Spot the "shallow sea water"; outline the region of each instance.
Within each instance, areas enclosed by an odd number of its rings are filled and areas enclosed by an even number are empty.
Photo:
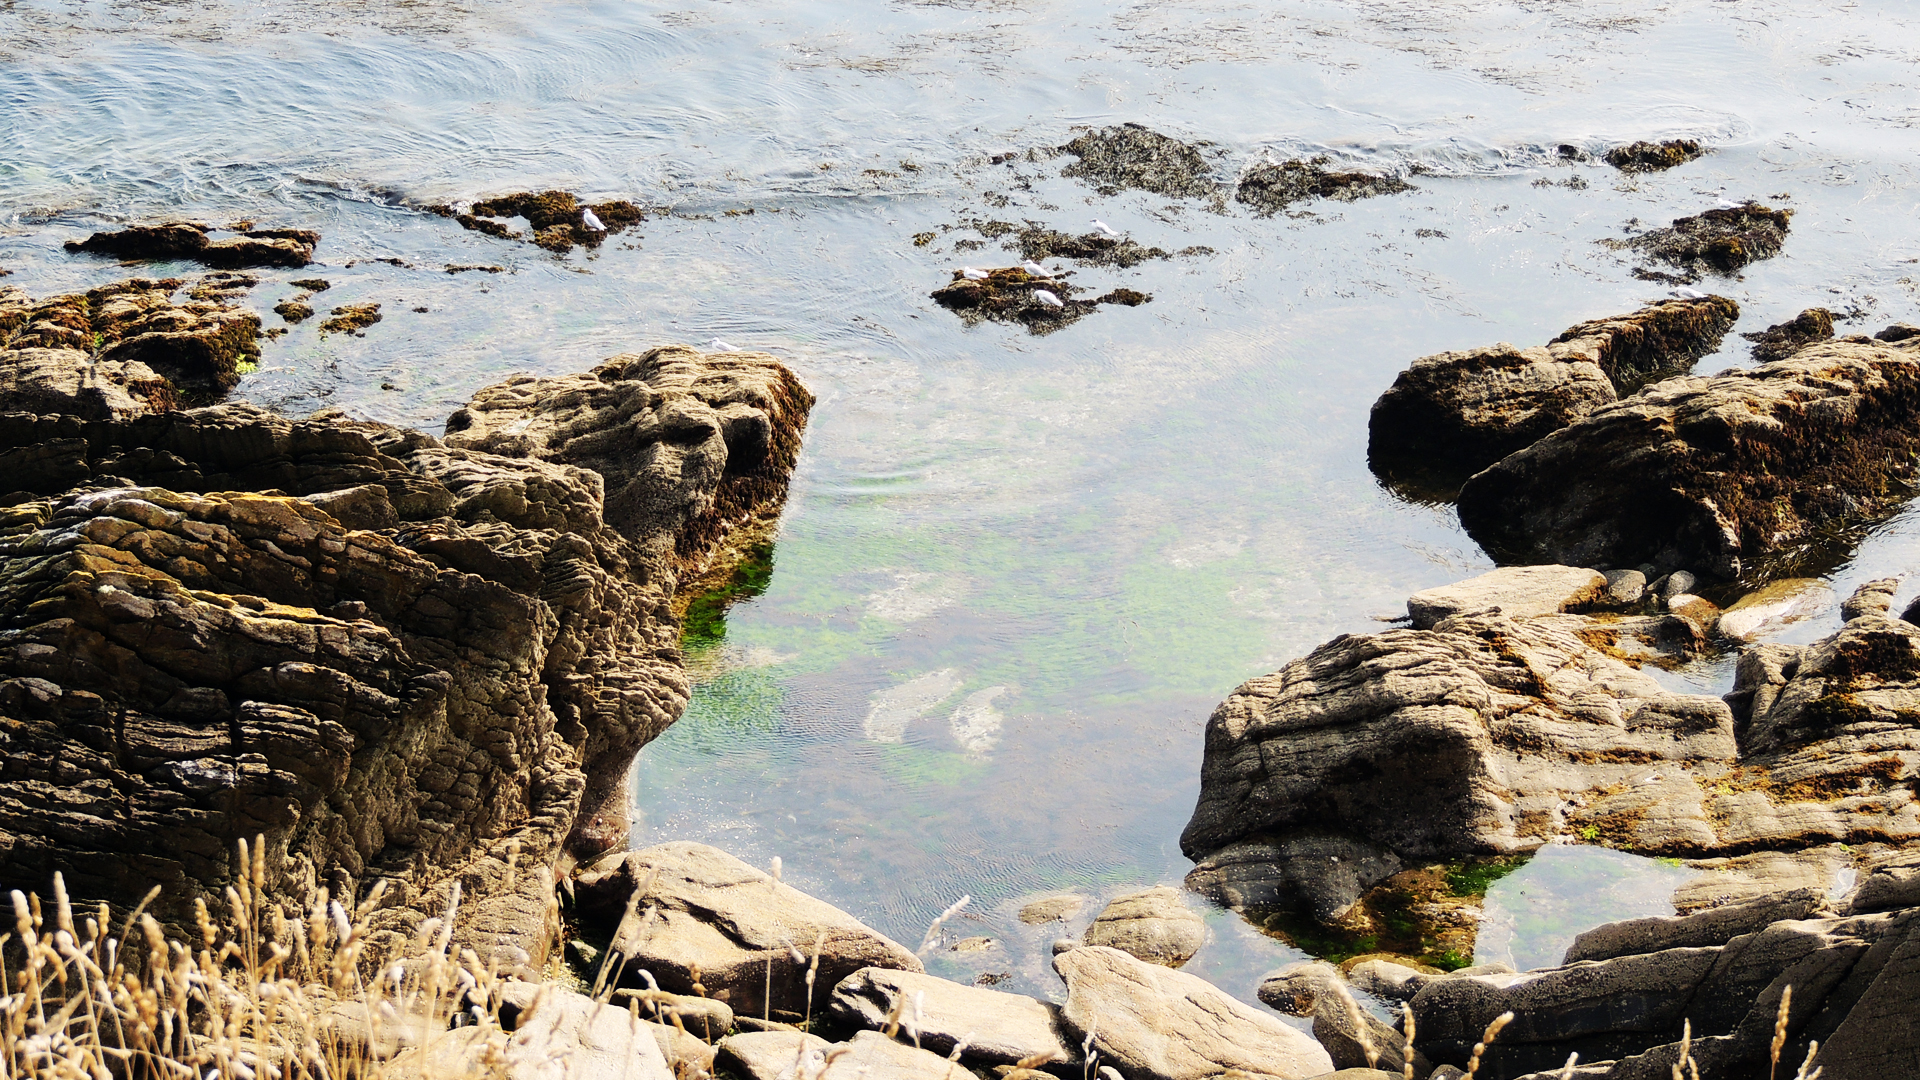
[[[1853,333],[1920,318],[1920,21],[1904,3],[1506,0],[1099,4],[1065,0],[827,3],[179,3],[0,1],[0,269],[34,296],[92,285],[130,272],[59,248],[108,222],[182,217],[320,228],[322,267],[266,275],[251,304],[267,312],[298,275],[331,279],[325,303],[381,302],[385,318],[362,337],[319,337],[309,322],[273,343],[239,394],[296,414],[322,407],[433,429],[474,390],[511,372],[561,373],[661,342],[720,340],[781,355],[819,396],[764,594],[731,610],[724,639],[694,652],[700,683],[687,717],[643,753],[635,774],[635,843],[703,839],[766,866],[908,943],[962,893],[974,900],[948,936],[993,936],[996,949],[935,956],[945,974],[1006,973],[1005,988],[1054,994],[1046,944],[1068,927],[1021,927],[1012,916],[1023,896],[1065,888],[1098,897],[1184,875],[1177,839],[1195,800],[1204,718],[1230,689],[1339,633],[1377,630],[1411,592],[1489,567],[1446,508],[1406,502],[1365,469],[1367,407],[1414,356],[1505,340],[1526,345],[1665,293],[1597,240],[1750,196],[1797,211],[1784,255],[1703,287],[1738,299],[1748,331],[1827,305]],[[1058,174],[1071,157],[989,165],[991,154],[1063,144],[1078,126],[1127,122],[1213,144],[1222,181],[1252,162],[1309,153],[1409,175],[1417,191],[1353,203],[1307,203],[1272,219],[1131,191],[1108,197]],[[1155,297],[1041,337],[993,323],[968,329],[926,297],[958,264],[1011,264],[1013,256],[953,247],[971,217],[1037,221],[1078,233],[1096,216],[1146,244],[1215,252],[1075,275],[1082,286],[1128,285]],[[565,258],[469,232],[409,205],[549,186],[672,208],[601,248]],[[1544,963],[1572,932],[1620,913],[1581,888],[1490,896],[1489,949]],[[1246,998],[1261,971],[1299,954],[1216,912],[1213,940],[1189,968]],[[1557,158],[1555,146],[1698,137],[1714,152],[1672,172],[1635,177]],[[1841,595],[1868,578],[1920,571],[1920,516],[1886,522],[1828,574]],[[1732,665],[1723,658],[1665,677],[1678,688],[1723,693]],[[1748,362],[1732,335],[1703,372]],[[1790,628],[1799,640],[1832,630],[1832,616]],[[443,272],[448,264],[498,264],[500,274]],[[1632,913],[1665,903],[1650,885]]]

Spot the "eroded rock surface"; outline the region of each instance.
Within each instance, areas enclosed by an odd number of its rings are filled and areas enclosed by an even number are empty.
[[[921,1046],[946,1056],[964,1039],[961,1060],[988,1066],[1014,1064],[1024,1059],[1050,1053],[1060,1062],[1072,1061],[1078,1054],[1061,1034],[1060,1007],[1025,996],[959,984],[921,973],[881,968],[863,968],[832,988],[831,1012],[837,1020],[869,1030],[883,1030],[891,1017],[907,1016],[913,1022]],[[919,1012],[912,1010],[918,994]]]
[[[1402,193],[1416,188],[1397,176],[1357,171],[1340,171],[1326,168],[1331,159],[1318,155],[1310,160],[1293,160],[1254,166],[1241,176],[1234,194],[1235,200],[1250,207],[1262,217],[1285,211],[1293,203],[1316,198],[1326,198],[1348,202],[1375,196]]]
[[[718,849],[691,842],[676,842],[609,857],[576,875],[577,901],[582,917],[604,924],[618,923],[610,949],[618,980],[632,986],[646,985],[639,971],[648,970],[665,991],[682,994],[692,992],[695,968],[708,995],[722,999],[739,1015],[798,1021],[808,1015],[806,972],[817,950],[819,955],[813,1007],[824,1013],[834,986],[864,968],[875,967],[920,972],[923,966],[914,954],[838,909],[794,889]]]
[[[1206,941],[1207,933],[1204,919],[1187,907],[1180,890],[1164,885],[1116,897],[1098,914],[1082,936],[1083,944],[1116,948],[1139,959],[1171,968],[1182,967]]]
[[[128,260],[193,260],[211,267],[230,269],[248,267],[301,267],[309,264],[321,236],[315,231],[299,229],[246,229],[231,237],[215,240],[209,238],[210,226],[191,222],[170,222],[151,226],[134,226],[124,230],[94,233],[86,241],[70,241],[65,244],[67,251],[106,255]]]
[[[1879,519],[1907,500],[1920,431],[1920,347],[1907,343],[1835,342],[1809,345],[1789,358],[1750,369],[1667,379],[1508,456],[1467,481],[1459,495],[1459,517],[1469,533],[1499,560],[1517,563],[1552,562],[1606,567],[1650,564],[1662,571],[1683,567],[1728,579],[1760,560],[1838,529]]]
[[[593,374],[481,392],[473,408],[524,396],[554,427],[590,444],[611,477],[566,461],[566,438],[528,452],[491,453],[329,413],[294,422],[242,404],[106,420],[9,412],[0,427],[8,506],[0,520],[0,879],[27,884],[61,871],[75,894],[131,905],[158,883],[163,914],[178,919],[231,882],[236,841],[264,832],[272,859],[267,894],[305,909],[322,889],[355,897],[376,877],[394,882],[376,926],[402,934],[443,905],[449,876],[467,884],[462,932],[482,956],[498,952],[503,971],[538,962],[548,948],[550,884],[540,883],[563,849],[594,855],[625,834],[625,811],[596,823],[595,790],[619,790],[633,751],[676,719],[687,700],[673,608],[676,586],[715,558],[725,536],[700,515],[728,498],[734,518],[776,514],[809,399],[773,358],[733,352],[709,368],[689,349],[613,359]],[[797,392],[776,415],[735,409],[729,439],[691,384],[757,371]],[[593,414],[587,384],[693,421],[677,427],[634,425],[636,412]],[[664,457],[673,468],[646,503],[633,480]]]
[[[0,286],[0,387],[6,388],[0,406],[10,410],[68,414],[93,419],[125,418],[178,407],[188,399],[203,403],[223,395],[238,381],[240,365],[259,358],[260,318],[225,302],[226,291],[210,292],[195,286],[205,299],[174,300],[185,280],[134,278],[75,294],[35,301],[16,288]]]
[[[1393,1075],[1402,1075],[1405,1063],[1405,1039],[1403,1031],[1382,1022],[1359,1006],[1335,967],[1321,960],[1292,964],[1263,978],[1256,993],[1261,1001],[1280,1012],[1313,1019],[1313,1037],[1327,1050],[1337,1068],[1347,1069],[1377,1068]],[[1413,1075],[1425,1078],[1431,1071],[1431,1066],[1416,1048]]]

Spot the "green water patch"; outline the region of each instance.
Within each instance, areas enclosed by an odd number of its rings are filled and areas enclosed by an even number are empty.
[[[735,603],[763,595],[771,582],[774,569],[774,549],[772,543],[752,547],[735,567],[725,582],[696,596],[688,606],[682,621],[682,648],[692,650],[716,645],[724,640],[726,632],[726,611]]]
[[[1490,889],[1526,864],[1528,856],[1465,859],[1403,871],[1369,890],[1334,924],[1323,923],[1306,914],[1289,910],[1248,911],[1245,918],[1259,929],[1314,956],[1337,964],[1371,955],[1387,955],[1448,972],[1473,965],[1481,904]]]

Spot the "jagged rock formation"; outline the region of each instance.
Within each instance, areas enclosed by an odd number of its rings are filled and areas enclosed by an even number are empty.
[[[375,878],[391,878],[385,926],[406,933],[456,876],[469,890],[462,930],[482,953],[502,949],[508,970],[545,954],[549,890],[539,878],[562,854],[595,855],[624,838],[625,816],[610,809],[633,752],[678,717],[687,695],[673,606],[680,585],[725,559],[731,528],[777,513],[811,397],[771,356],[671,348],[612,359],[585,376],[518,380],[476,396],[462,443],[325,413],[295,422],[243,404],[121,418],[12,412],[0,416],[0,464],[6,465],[0,560],[0,880],[31,884],[60,869],[77,895],[129,904],[162,884],[162,912],[176,918],[229,883],[236,840],[263,832],[273,857],[269,894],[305,907],[324,888],[358,894]],[[478,418],[520,422],[533,435],[512,443]]]
[[[1462,479],[1615,401],[1661,375],[1683,372],[1700,357],[1714,350],[1740,313],[1733,300],[1716,297],[1660,301],[1633,313],[1574,325],[1545,346],[1520,349],[1506,343],[1479,349],[1441,353],[1416,360],[1373,405],[1369,425],[1369,464],[1380,476],[1417,482],[1430,476],[1440,487],[1455,488]]]
[[[1920,349],[1912,339],[1896,343],[1851,341],[1811,344],[1784,360],[1716,375],[1667,379],[1511,454],[1468,480],[1459,493],[1459,517],[1469,533],[1501,562],[1617,567],[1651,564],[1661,571],[1684,568],[1730,579],[1753,561],[1887,514],[1912,494],[1914,452],[1920,449]]]
[[[238,290],[208,286],[229,284],[230,275],[196,284],[184,303],[172,299],[185,282],[181,279],[133,279],[35,302],[19,289],[0,285],[0,404],[12,411],[61,412],[93,419],[122,418],[179,407],[185,397],[204,402],[224,394],[237,382],[239,366],[259,357],[260,318],[224,302]]]

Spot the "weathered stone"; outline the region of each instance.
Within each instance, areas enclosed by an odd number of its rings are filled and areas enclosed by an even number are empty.
[[[1010,1065],[1035,1055],[1052,1053],[1060,1063],[1077,1059],[1077,1051],[1061,1036],[1058,1006],[1021,995],[961,985],[926,974],[870,967],[850,975],[832,989],[831,1012],[838,1021],[870,1030],[883,1030],[891,1017],[904,1015],[917,1031],[920,1046],[945,1056],[963,1039],[967,1041],[960,1060],[987,1065]]]
[[[1082,935],[1084,944],[1117,948],[1139,959],[1173,968],[1183,966],[1205,942],[1207,934],[1205,921],[1186,906],[1179,890],[1166,886],[1157,886],[1150,889],[1117,897],[1108,903]]]
[[[1645,574],[1636,569],[1621,569],[1605,572],[1607,587],[1602,599],[1607,607],[1621,608],[1636,604],[1645,596],[1647,581]]]
[[[1603,409],[1505,458],[1467,481],[1459,495],[1459,517],[1473,538],[1502,561],[1617,566],[1650,563],[1663,570],[1686,565],[1724,579],[1810,539],[1815,532],[1877,519],[1904,503],[1920,443],[1920,346],[1850,342],[1811,345],[1785,360],[1709,377],[1674,377]]]
[[[17,289],[0,288],[0,394],[6,410],[52,412],[92,419],[121,419],[179,407],[182,395],[204,402],[220,397],[237,382],[239,365],[258,357],[260,321],[256,315],[232,307],[221,298],[173,300],[182,280],[137,278],[35,302]]]
[[[1667,597],[1665,605],[1671,614],[1692,626],[1699,637],[1706,638],[1716,634],[1722,610],[1710,601],[1697,595],[1682,593]]]
[[[228,268],[268,266],[299,267],[310,263],[320,234],[309,230],[246,230],[237,236],[215,241],[208,238],[209,227],[198,223],[172,222],[153,226],[135,226],[121,231],[93,233],[86,241],[69,241],[65,246],[68,251],[108,255],[124,259],[192,260],[216,267]]]
[[[1639,172],[1662,171],[1698,158],[1704,152],[1698,141],[1689,139],[1677,139],[1656,143],[1642,140],[1614,147],[1606,152],[1603,160],[1624,172]]]
[[[1420,967],[1384,959],[1370,959],[1354,964],[1348,972],[1348,977],[1353,986],[1375,997],[1395,1001],[1409,1001],[1427,980],[1441,973],[1436,969]]]
[[[613,1003],[624,1006],[631,1001],[637,1001],[642,1016],[664,1025],[671,1025],[676,1018],[685,1030],[707,1041],[719,1038],[734,1026],[735,1015],[726,1003],[709,997],[670,994],[666,992],[622,987],[613,990],[609,996]]]
[[[1358,1005],[1334,966],[1322,960],[1291,965],[1264,977],[1256,993],[1261,1001],[1281,1012],[1313,1019],[1313,1035],[1340,1069],[1378,1068],[1397,1076],[1403,1072],[1405,1039],[1403,1032],[1376,1019]],[[1432,1067],[1416,1049],[1414,1057],[1414,1076],[1427,1076]]]
[[[1031,925],[1054,921],[1063,921],[1078,913],[1086,904],[1086,897],[1075,894],[1043,897],[1029,902],[1020,908],[1018,915],[1020,922]]]
[[[0,349],[0,400],[21,412],[60,413],[87,419],[125,419],[155,411],[164,411],[179,406],[180,397],[170,382],[139,361],[123,362],[95,362],[85,352],[69,349]]]
[[[1870,865],[1851,896],[1846,910],[1854,915],[1912,907],[1920,909],[1920,851],[1904,851],[1876,861]]]
[[[737,1014],[802,1019],[809,1008],[805,974],[818,948],[817,1007],[826,1007],[827,989],[866,966],[921,972],[921,963],[911,952],[834,907],[794,889],[718,849],[690,842],[676,842],[607,857],[575,876],[577,906],[583,917],[606,923],[619,920],[610,951],[626,985],[638,985],[644,969],[669,993],[691,993],[696,965],[707,995],[724,1000]],[[794,950],[804,952],[805,960],[795,960]],[[770,979],[772,1002],[765,1000]]]
[[[1825,614],[1835,606],[1832,588],[1817,579],[1796,578],[1775,582],[1743,597],[1720,613],[1717,624],[1720,635],[1739,641],[1747,641],[1795,622]]]
[[[1619,396],[1626,396],[1650,381],[1687,371],[1698,359],[1715,351],[1741,313],[1737,303],[1725,296],[1710,296],[1656,301],[1632,313],[1579,323],[1563,332],[1547,348],[1563,360],[1588,360],[1600,367]]]
[[[1232,909],[1280,909],[1306,911],[1323,923],[1332,924],[1345,916],[1368,889],[1402,870],[1403,862],[1389,850],[1343,835],[1306,831],[1278,840],[1257,838],[1235,841],[1199,860],[1184,882],[1189,889]]]
[[[1240,177],[1234,193],[1235,200],[1252,208],[1263,217],[1283,212],[1293,203],[1315,198],[1327,198],[1345,202],[1415,190],[1414,186],[1396,175],[1328,169],[1331,159],[1325,156],[1317,156],[1311,159],[1261,163],[1250,168]]]
[[[570,1080],[671,1080],[674,1076],[648,1024],[621,1010],[554,986],[539,986],[522,1006],[502,1010],[502,1031],[481,1027],[457,1027],[397,1056],[388,1065],[387,1075],[425,1080],[486,1075],[515,1080],[546,1080],[562,1074]]]
[[[870,1080],[965,1080],[969,1070],[937,1054],[890,1038],[878,1031],[860,1031],[845,1044],[849,1051],[842,1060],[849,1074],[862,1076]]]
[[[1810,308],[1788,322],[1770,326],[1764,331],[1747,333],[1741,336],[1754,343],[1752,354],[1755,360],[1764,362],[1786,358],[1805,345],[1818,341],[1829,340],[1834,337],[1833,315],[1825,308]]]
[[[1141,961],[1115,949],[1089,945],[1057,955],[1053,964],[1069,988],[1062,1016],[1076,1041],[1091,1033],[1096,1050],[1131,1080],[1201,1080],[1227,1070],[1293,1080],[1332,1071],[1329,1054],[1307,1035],[1236,1000],[1198,978]]]
[[[1639,270],[1636,275],[1650,280],[1673,281],[1693,281],[1706,271],[1729,276],[1751,262],[1773,257],[1782,249],[1793,210],[1779,210],[1750,201],[1740,206],[1714,208],[1697,215],[1673,219],[1670,226],[1654,229],[1628,240],[1611,242],[1609,246],[1637,250],[1655,259],[1678,267],[1683,274],[1677,275]]]
[[[1657,952],[1669,949],[1722,945],[1741,935],[1756,932],[1777,921],[1805,918],[1824,907],[1827,899],[1823,890],[1801,889],[1677,916],[1657,916],[1605,924],[1578,935],[1565,955],[1565,963],[1606,960],[1621,956]]]
[[[826,1054],[833,1045],[820,1037],[800,1031],[754,1031],[728,1035],[716,1045],[716,1063],[749,1080],[794,1080],[800,1076],[816,1076],[824,1065]]]
[[[1824,1041],[1816,1061],[1832,1077],[1891,1077],[1911,1074],[1920,1064],[1920,1019],[1913,1004],[1920,999],[1920,909],[1912,909],[1901,917],[1899,927],[1886,935],[1873,951],[1886,954],[1866,985],[1841,1022]],[[1880,957],[1870,955],[1864,969]],[[1855,973],[1855,980],[1868,973]]]
[[[1502,567],[1474,578],[1416,593],[1406,603],[1414,628],[1427,631],[1443,619],[1460,614],[1497,612],[1514,618],[1573,611],[1592,605],[1605,594],[1607,579],[1593,570],[1569,566]]]

